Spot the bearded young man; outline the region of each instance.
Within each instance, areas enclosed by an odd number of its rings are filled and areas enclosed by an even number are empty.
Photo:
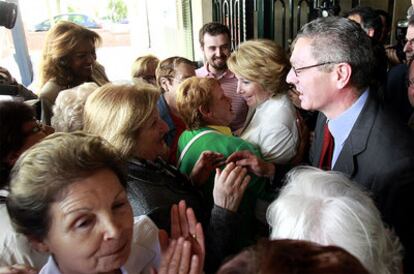
[[[196,70],[196,75],[199,77],[208,77],[217,79],[224,91],[225,95],[231,99],[232,108],[235,114],[235,117],[230,125],[231,130],[234,131],[242,127],[246,118],[248,108],[246,103],[242,97],[237,92],[237,79],[233,73],[227,68],[227,60],[231,53],[231,36],[228,27],[218,22],[211,22],[206,24],[200,29],[199,38],[200,46],[204,56],[204,66]]]

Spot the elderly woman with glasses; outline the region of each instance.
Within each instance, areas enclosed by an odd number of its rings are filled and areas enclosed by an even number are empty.
[[[53,131],[52,129],[44,126],[34,119],[34,110],[29,106],[24,103],[11,101],[2,101],[0,104],[0,199],[0,225],[1,229],[0,238],[0,266],[10,266],[16,264],[23,264],[38,269],[42,267],[46,261],[48,254],[39,252],[31,248],[29,243],[25,236],[15,231],[12,226],[10,220],[9,215],[6,209],[6,201],[9,194],[9,178],[10,172],[19,157],[22,153],[41,140]]]

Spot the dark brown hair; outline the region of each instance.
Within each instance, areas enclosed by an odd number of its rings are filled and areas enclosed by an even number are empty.
[[[283,239],[284,240],[274,240],[262,239],[254,246],[247,249],[222,266],[216,274],[233,274],[240,273],[247,274],[251,273],[272,274],[280,273],[287,274],[299,273],[316,274],[341,274],[356,273],[367,274],[369,273],[355,257],[340,247],[334,246],[323,246],[307,241]]]
[[[209,22],[211,23],[207,23],[200,29],[199,34],[199,41],[201,46],[204,46],[204,35],[207,33],[212,36],[215,36],[221,34],[226,34],[228,37],[230,42],[231,38],[231,34],[230,31],[228,27],[218,22]]]
[[[27,136],[23,136],[22,128],[23,124],[33,120],[35,115],[32,108],[24,103],[12,101],[2,101],[0,104],[0,158],[1,156],[0,165],[0,187],[3,188],[6,184],[10,171],[12,167],[6,162],[6,158],[11,152],[18,151],[23,145]]]

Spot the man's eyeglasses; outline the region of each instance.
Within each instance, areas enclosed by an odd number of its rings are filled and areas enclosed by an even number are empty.
[[[300,71],[312,68],[321,66],[325,65],[339,63],[337,62],[322,62],[324,63],[313,64],[315,65],[306,66],[298,68],[296,68],[293,66],[291,67],[294,72],[297,78]]]

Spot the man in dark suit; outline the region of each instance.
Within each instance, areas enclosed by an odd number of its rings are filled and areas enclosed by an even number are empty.
[[[315,131],[315,136],[310,153],[310,160],[312,165],[343,172],[348,175],[364,189],[371,192],[385,222],[395,230],[405,248],[404,264],[405,272],[414,272],[414,220],[412,216],[414,208],[414,171],[414,137],[406,125],[396,120],[386,113],[370,93],[376,92],[369,89],[372,77],[374,58],[370,40],[358,24],[345,18],[329,17],[315,20],[302,27],[295,40],[291,57],[292,68],[287,77],[287,81],[295,86],[300,95],[301,107],[307,110],[316,110],[320,111]]]

